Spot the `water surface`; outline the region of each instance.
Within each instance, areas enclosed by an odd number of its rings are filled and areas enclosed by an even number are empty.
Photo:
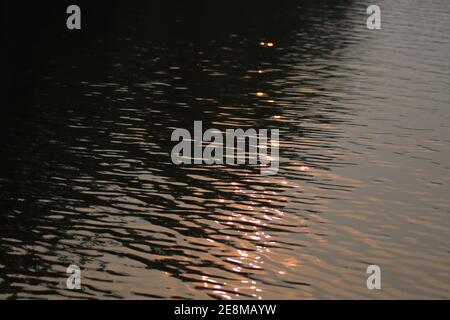
[[[180,5],[175,11],[155,4],[132,7],[119,13],[113,46],[102,52],[83,47],[73,52],[59,47],[35,69],[32,98],[19,100],[1,121],[2,153],[0,164],[0,298],[152,298],[223,299],[450,298],[450,134],[450,52],[450,4],[445,0],[428,1],[381,1],[383,30],[367,31],[365,1],[284,3],[274,7],[204,5],[200,19],[197,6]],[[195,120],[202,120],[205,128],[257,128],[280,129],[280,170],[277,176],[264,177],[250,166],[174,166],[171,161],[171,132],[176,128],[192,128]],[[66,267],[73,263],[82,267],[82,291],[66,290]],[[371,291],[366,288],[366,268],[373,263],[382,269],[382,291]],[[275,43],[273,47],[261,46],[260,41]]]

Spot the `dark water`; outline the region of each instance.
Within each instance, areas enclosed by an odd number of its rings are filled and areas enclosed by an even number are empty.
[[[1,120],[0,201],[0,298],[223,298],[227,299],[370,298],[450,298],[450,108],[450,3],[446,0],[424,1],[379,1],[382,11],[382,31],[366,30],[366,1],[303,1],[268,6],[223,4],[167,7],[153,3],[117,9],[114,32],[106,43],[79,40],[79,46],[66,47],[70,36],[63,32],[62,40],[36,59],[30,74],[31,84],[19,89]],[[202,120],[205,128],[280,128],[280,172],[277,176],[261,177],[258,170],[245,166],[174,166],[171,161],[171,134],[174,128],[192,128],[194,120]],[[82,268],[82,291],[66,290],[66,268],[73,262]],[[382,291],[371,291],[366,288],[366,268],[373,263],[382,269]],[[260,46],[260,41],[273,42],[273,47]]]

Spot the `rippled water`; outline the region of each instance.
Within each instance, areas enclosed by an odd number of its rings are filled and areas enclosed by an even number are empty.
[[[168,16],[164,8],[149,5],[121,11],[114,47],[102,54],[86,49],[48,57],[36,77],[32,102],[21,101],[1,121],[2,149],[0,183],[0,298],[253,298],[260,299],[337,298],[450,298],[450,125],[449,91],[450,85],[450,4],[447,0],[423,1],[379,1],[382,11],[382,31],[369,31],[366,27],[366,3],[362,1],[287,4],[257,8],[241,5],[238,11],[230,5],[203,7],[203,16],[185,4]],[[194,120],[202,120],[205,128],[280,128],[280,172],[277,176],[261,177],[258,170],[245,166],[173,166],[170,157],[170,135],[174,128],[192,128]],[[66,290],[66,267],[74,262],[82,268],[82,291]],[[366,268],[373,263],[382,269],[382,291],[371,291],[366,288]],[[273,47],[260,46],[260,41],[273,42]]]

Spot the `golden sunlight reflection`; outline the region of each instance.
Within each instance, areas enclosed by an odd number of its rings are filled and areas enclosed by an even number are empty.
[[[233,181],[226,186],[229,192],[237,193],[249,198],[245,203],[226,202],[222,199],[216,200],[226,206],[222,209],[218,210],[214,220],[223,234],[234,234],[233,238],[225,236],[222,241],[216,237],[212,238],[217,246],[215,257],[221,260],[217,263],[233,274],[235,278],[233,282],[221,280],[221,278],[212,275],[202,277],[203,287],[213,295],[223,299],[244,298],[250,298],[263,299],[264,285],[256,278],[248,279],[249,272],[256,275],[265,273],[264,263],[270,252],[269,246],[277,246],[265,229],[274,227],[274,221],[280,220],[283,215],[282,210],[267,206],[260,206],[260,200],[270,204],[269,192],[262,186],[258,186],[254,190],[243,188],[242,182]],[[240,285],[235,285],[238,278]]]
[[[273,42],[269,42],[261,41],[259,44],[260,46],[265,47],[274,47],[274,43]]]

